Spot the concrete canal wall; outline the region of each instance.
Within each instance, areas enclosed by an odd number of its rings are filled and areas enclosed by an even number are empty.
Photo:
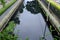
[[[37,0],[40,5],[43,8],[43,10],[45,12],[45,14],[47,14],[45,15],[47,17],[47,21],[49,20],[55,29],[58,30],[58,33],[60,33],[60,19],[54,13],[50,12],[50,10],[48,9],[48,7],[45,6],[44,3],[41,0]],[[46,15],[47,15],[47,16]]]
[[[3,14],[2,18],[0,15],[0,33],[6,25],[13,15],[18,8],[20,4],[21,5],[22,2],[23,4],[23,0],[17,0],[12,6],[12,8],[8,11],[7,11],[5,15]],[[14,6],[13,7],[13,5],[14,5]]]

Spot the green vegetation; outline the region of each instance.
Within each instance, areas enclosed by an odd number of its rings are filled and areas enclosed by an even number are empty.
[[[26,36],[26,40],[29,40],[28,36],[27,38]]]
[[[54,40],[58,40],[59,39],[60,40],[60,38],[58,34],[56,32],[58,31],[56,30],[50,25],[50,30],[54,38]]]
[[[54,40],[57,40],[55,37]]]
[[[50,30],[51,32],[54,31],[56,30],[53,30],[51,25],[50,24]]]
[[[9,4],[5,5],[5,2],[3,2],[1,3],[5,6],[4,7],[0,9],[0,15],[2,15],[4,11],[8,9],[12,4],[16,2],[16,0],[12,0]]]
[[[9,22],[9,24],[5,30],[3,31],[9,31],[13,32],[14,29],[13,29],[16,24],[15,25],[14,21],[10,21],[12,22]]]
[[[5,0],[0,0],[4,8],[5,4]]]
[[[16,35],[15,36],[13,32],[14,30],[14,26],[17,25],[13,22],[15,21],[10,21],[12,22],[9,22],[8,26],[1,32],[0,33],[0,40],[17,40],[17,36]]]

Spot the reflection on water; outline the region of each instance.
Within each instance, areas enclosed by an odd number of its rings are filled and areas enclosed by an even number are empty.
[[[19,8],[19,12],[22,13],[23,13],[23,11],[24,5],[22,4]]]
[[[18,13],[18,10],[17,10],[12,17],[10,21],[14,21],[16,24],[20,24],[20,21],[18,16],[20,16],[16,13]]]
[[[40,8],[41,9],[36,1],[29,1],[31,2],[27,1],[26,9],[32,13],[35,14],[40,13],[41,12]]]
[[[29,0],[26,0],[24,1],[24,6],[26,6],[26,7],[24,7],[23,12],[20,14],[20,10],[18,11],[18,14],[19,16],[18,16],[19,18],[16,18],[20,20],[20,24],[19,25],[17,24],[14,31],[15,34],[18,35],[18,39],[17,40],[25,40],[25,39],[28,40],[29,39],[29,40],[40,40],[43,35],[44,34],[45,26],[46,26],[46,34],[45,35],[49,34],[48,36],[45,36],[45,37],[47,40],[53,40],[53,39],[48,29],[46,24],[43,18],[43,16],[41,15],[41,13],[39,13],[40,11],[37,11],[37,9],[34,8],[31,8],[32,6],[34,7],[36,5],[32,2],[33,4],[32,4],[28,2],[29,4],[31,4],[31,5],[29,5],[27,4],[27,1],[29,1]],[[27,9],[27,6],[28,6],[29,8]],[[34,10],[31,12],[31,10]],[[36,15],[34,15],[34,12]],[[29,6],[31,6],[31,7],[29,7]],[[26,5],[27,4],[27,6]],[[34,6],[33,6],[34,5]],[[36,7],[37,8],[37,7]],[[30,8],[31,8],[31,9]],[[29,10],[30,9],[30,10]],[[37,12],[36,11],[37,11]],[[33,13],[32,13],[33,12]]]

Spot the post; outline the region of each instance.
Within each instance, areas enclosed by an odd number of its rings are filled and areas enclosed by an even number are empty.
[[[50,9],[50,1],[48,4],[48,12]],[[48,22],[48,17],[49,15],[47,13],[47,19],[46,19]]]

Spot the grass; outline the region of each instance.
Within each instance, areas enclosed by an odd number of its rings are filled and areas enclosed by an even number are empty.
[[[16,24],[15,25],[14,21],[10,21],[12,22],[9,22],[9,24],[5,30],[3,31],[13,31],[15,29],[13,29]]]
[[[2,15],[12,4],[16,2],[16,0],[12,0],[9,4],[5,5],[4,7],[0,9],[0,15]]]
[[[15,36],[13,32],[14,30],[14,28],[16,24],[15,25],[14,21],[10,21],[8,26],[1,32],[0,33],[0,40],[16,40],[17,38],[16,34]]]

